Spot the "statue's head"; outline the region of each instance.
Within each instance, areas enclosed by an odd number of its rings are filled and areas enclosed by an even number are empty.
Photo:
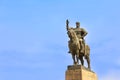
[[[80,22],[76,22],[76,28],[80,28]]]

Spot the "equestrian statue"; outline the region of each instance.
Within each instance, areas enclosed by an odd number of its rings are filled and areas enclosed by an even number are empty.
[[[80,23],[78,22],[76,22],[76,28],[70,27],[69,26],[69,22],[70,21],[66,20],[66,24],[67,34],[70,40],[68,42],[68,47],[69,49],[68,54],[69,52],[72,56],[73,62],[74,65],[78,65],[79,63],[79,59],[81,61],[81,65],[85,65],[84,64],[83,56],[87,61],[88,67],[89,70],[90,68],[90,48],[85,42],[84,37],[88,34],[86,30],[82,28],[80,28]]]

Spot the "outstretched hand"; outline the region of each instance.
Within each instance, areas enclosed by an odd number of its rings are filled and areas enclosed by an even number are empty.
[[[66,21],[66,25],[70,24],[69,23],[68,18]]]

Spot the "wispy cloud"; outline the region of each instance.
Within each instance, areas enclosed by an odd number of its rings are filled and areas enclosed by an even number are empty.
[[[113,70],[110,71],[103,76],[101,76],[100,75],[99,80],[119,80],[120,78],[119,73],[120,75],[120,70],[114,70],[112,71]]]

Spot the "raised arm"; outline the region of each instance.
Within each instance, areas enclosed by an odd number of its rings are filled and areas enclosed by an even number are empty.
[[[69,22],[67,18],[66,23],[66,28],[68,31],[69,27]]]

